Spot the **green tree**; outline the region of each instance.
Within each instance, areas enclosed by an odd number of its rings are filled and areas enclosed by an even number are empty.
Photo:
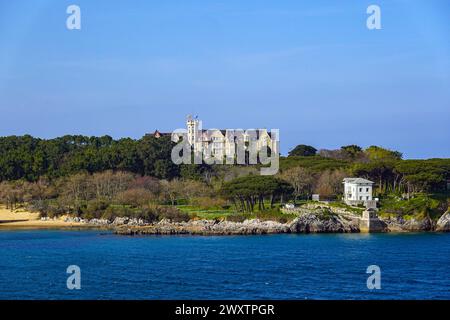
[[[348,145],[346,146],[342,146],[341,149],[344,153],[348,155],[351,159],[355,159],[357,156],[361,154],[363,150],[362,149],[360,146],[356,145]]]
[[[395,151],[376,146],[371,146],[364,150],[368,157],[371,161],[381,161],[386,160],[384,161],[395,160],[401,160],[402,158],[402,153]]]
[[[316,149],[312,146],[300,144],[302,145],[298,145],[292,150],[287,154],[290,156],[312,156],[316,155],[317,149]]]
[[[264,200],[270,200],[270,206],[272,207],[276,196],[282,202],[284,197],[288,196],[293,193],[293,188],[286,182],[278,178],[271,176],[263,176],[256,175],[250,176],[240,177],[228,182],[224,183],[221,191],[224,196],[232,201],[238,210],[246,212],[253,212],[256,204],[259,210],[265,210]]]

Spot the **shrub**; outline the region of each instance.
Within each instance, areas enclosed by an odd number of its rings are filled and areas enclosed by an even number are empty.
[[[35,201],[37,202],[32,202],[29,207],[30,212],[31,211],[36,211],[40,213],[41,217],[47,217],[51,218],[64,214],[65,212],[64,208],[57,202],[43,201]]]
[[[227,206],[230,207],[227,203],[227,201],[221,198],[203,197],[195,197],[191,202],[192,205],[203,209],[210,210],[218,209],[222,209]]]
[[[226,216],[226,220],[232,222],[236,222],[241,223],[247,219],[251,218],[247,215],[243,214],[232,214],[234,215],[230,215]]]
[[[98,218],[100,218],[108,207],[110,205],[108,201],[104,200],[91,200],[83,210],[82,216],[87,219]]]
[[[148,204],[156,199],[154,194],[150,191],[143,188],[138,188],[134,189],[130,189],[119,193],[115,198],[118,203],[125,205],[130,205],[136,207],[142,206]]]
[[[160,207],[159,210],[159,220],[163,219],[167,219],[174,222],[186,222],[190,220],[190,216],[186,213],[181,211],[174,207]]]
[[[111,205],[106,209],[102,215],[103,220],[104,219],[113,220],[117,217],[127,217],[131,216],[132,212],[132,211],[129,207],[123,206],[115,206]]]
[[[157,208],[151,207],[145,207],[147,208],[142,208],[136,209],[132,211],[132,216],[129,216],[134,218],[146,220],[146,221],[151,222],[158,220],[158,213]]]

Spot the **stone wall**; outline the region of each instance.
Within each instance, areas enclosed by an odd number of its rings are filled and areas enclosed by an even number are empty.
[[[359,226],[360,232],[384,232],[388,231],[386,223],[379,219],[374,209],[368,209],[363,212],[363,214],[361,218],[360,217]]]

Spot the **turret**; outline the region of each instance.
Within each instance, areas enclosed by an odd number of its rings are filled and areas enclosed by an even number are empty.
[[[190,115],[188,115],[186,125],[187,123],[188,137],[188,141],[192,146],[197,139],[199,128],[199,120],[195,119]]]

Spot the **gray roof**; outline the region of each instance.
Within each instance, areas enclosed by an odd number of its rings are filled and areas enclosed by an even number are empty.
[[[202,129],[202,133],[204,134],[206,133],[213,134],[219,131],[225,136],[228,134],[236,134],[247,133],[247,131],[253,132],[256,134],[256,138],[259,139],[262,134],[267,133],[269,137],[272,137],[271,132],[266,129],[255,129],[245,130],[227,129]]]
[[[374,184],[374,182],[363,178],[344,178],[343,180],[344,184],[345,182],[349,183],[364,184]]]

